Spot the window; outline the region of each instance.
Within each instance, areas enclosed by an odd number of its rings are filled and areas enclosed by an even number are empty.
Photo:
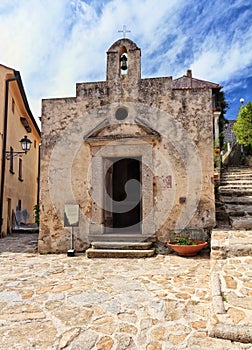
[[[19,174],[18,179],[21,181],[23,181],[22,172],[22,160],[23,159],[19,158]]]
[[[15,102],[13,98],[12,99],[12,112],[14,115],[15,111]]]
[[[12,212],[12,203],[11,198],[7,198],[7,231],[10,235],[12,228],[13,217]]]
[[[13,164],[14,166],[13,153],[13,149],[14,148],[10,147],[10,164],[9,162],[10,166],[9,169],[12,174],[14,174],[14,168]]]
[[[19,198],[18,203],[16,207],[16,211],[17,210],[21,211],[22,209],[22,202]]]
[[[121,108],[117,109],[117,110],[115,114],[115,118],[118,120],[123,120],[127,118],[128,114],[128,112],[126,108]]]

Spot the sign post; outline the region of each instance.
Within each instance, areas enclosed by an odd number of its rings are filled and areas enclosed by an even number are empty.
[[[79,225],[79,206],[77,205],[70,204],[66,204],[64,210],[64,227],[69,227],[71,228],[70,241],[70,248],[68,251],[67,255],[69,256],[73,256],[75,255],[74,244],[74,227],[78,227]]]

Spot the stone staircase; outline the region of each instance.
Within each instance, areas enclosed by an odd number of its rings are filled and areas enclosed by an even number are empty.
[[[228,227],[237,230],[252,230],[252,167],[230,167],[222,172],[220,183],[216,197],[216,214],[217,226]]]
[[[154,255],[155,251],[152,247],[152,242],[110,242],[100,241],[98,242],[92,242],[92,248],[87,249],[86,253],[88,258],[141,258],[150,257]]]
[[[12,233],[39,233],[39,228],[37,224],[20,224],[20,226],[17,226],[17,225],[12,228]]]

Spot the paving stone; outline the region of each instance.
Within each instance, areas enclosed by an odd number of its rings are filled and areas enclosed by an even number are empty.
[[[158,327],[153,330],[152,329],[151,335],[152,339],[157,340],[165,340],[166,328],[162,327]]]
[[[6,292],[1,292],[0,295],[0,301],[15,302],[22,302],[22,299],[18,293],[13,291],[4,291]]]
[[[133,338],[127,335],[119,334],[115,336],[118,344],[116,348],[116,350],[138,350],[134,342]]]
[[[0,319],[3,319],[7,321],[16,322],[24,321],[41,319],[45,319],[46,315],[42,312],[33,313],[31,312],[21,312],[23,313],[3,314],[0,317]]]
[[[91,325],[92,329],[99,333],[106,334],[110,335],[113,334],[117,327],[116,319],[110,316],[104,316],[93,321]]]
[[[237,287],[237,283],[235,279],[231,276],[224,276],[225,281],[226,283],[226,287],[232,289],[236,289]]]
[[[194,330],[195,329],[199,330],[198,329],[206,328],[207,324],[207,321],[205,320],[201,320],[203,321],[199,321],[193,322],[192,321],[191,326]]]
[[[135,312],[133,311],[131,312],[119,312],[118,315],[118,319],[124,321],[124,322],[133,323],[133,324],[136,323],[137,320],[137,316]],[[142,320],[140,321],[144,323],[145,320]]]
[[[174,345],[178,346],[180,344],[184,341],[187,336],[187,334],[180,334],[176,335],[172,334],[168,337],[168,341]]]
[[[106,337],[101,338],[97,344],[97,350],[108,350],[112,349],[112,348],[114,344],[114,340],[110,337],[106,336]]]
[[[92,289],[88,292],[79,294],[69,297],[69,300],[74,302],[74,303],[82,305],[97,304],[103,303],[108,300],[109,294],[106,292],[100,291],[94,290],[96,289]]]
[[[234,308],[229,308],[227,312],[228,314],[231,318],[234,323],[234,324],[238,324],[240,321],[244,319],[246,315],[244,311]]]
[[[177,350],[181,349],[198,350],[212,349],[231,350],[239,350],[252,349],[252,344],[212,338],[208,336],[209,325],[225,324],[236,327],[251,327],[252,313],[250,306],[252,288],[251,281],[251,270],[252,258],[248,256],[235,257],[218,260],[210,259],[206,256],[200,256],[188,259],[173,255],[160,255],[144,259],[89,259],[83,254],[70,258],[66,254],[50,255],[41,255],[19,251],[24,245],[21,234],[10,241],[7,237],[0,240],[0,272],[1,276],[0,287],[0,349],[75,350],[103,350],[158,350],[162,349]],[[213,315],[210,275],[216,271],[220,274],[221,292],[224,299],[225,315]],[[247,240],[248,231],[232,232],[218,232],[218,240],[222,243],[235,242],[236,238]]]
[[[24,323],[20,322],[15,324],[13,324],[9,327],[3,327],[0,330],[0,340],[1,338],[0,348],[1,350],[6,349],[16,350],[17,349],[28,349],[47,350],[51,348],[55,341],[57,332],[54,326],[50,320],[46,322],[32,322]]]
[[[174,321],[180,319],[185,313],[185,303],[181,303],[180,301],[176,300],[167,300],[165,305],[166,307],[166,314],[165,319],[168,321]]]
[[[137,334],[138,330],[135,326],[126,324],[120,324],[119,329],[120,332],[123,333],[127,333],[131,335],[133,335]]]
[[[73,328],[63,333],[60,339],[60,341],[58,347],[59,350],[66,348],[76,337],[80,334],[81,328]]]
[[[146,350],[162,350],[162,345],[160,343],[156,342],[152,342],[148,344]]]
[[[98,339],[98,333],[97,335],[94,331],[88,330],[84,330],[72,341],[70,345],[65,348],[67,350],[93,350],[95,349],[95,345]]]
[[[75,307],[72,305],[70,306],[60,307],[60,309],[56,310],[57,311],[52,310],[52,315],[59,319],[65,326],[80,326],[88,323],[92,315],[92,310],[81,308]]]

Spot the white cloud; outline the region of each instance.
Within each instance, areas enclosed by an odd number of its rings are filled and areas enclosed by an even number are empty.
[[[106,51],[114,41],[122,36],[117,32],[125,23],[131,32],[128,36],[142,49],[142,70],[144,76],[163,76],[172,75],[176,77],[185,73],[187,68],[192,68],[194,76],[216,82],[226,82],[243,74],[251,75],[252,57],[252,26],[251,22],[252,6],[249,0],[243,0],[214,2],[204,0],[200,2],[179,0],[161,0],[157,2],[153,0],[113,0],[109,1],[57,0],[15,0],[11,1],[1,0],[0,7],[0,30],[1,34],[0,63],[7,65],[20,71],[31,108],[35,116],[40,114],[40,98],[75,95],[75,82],[86,81],[105,80],[106,58]]]

